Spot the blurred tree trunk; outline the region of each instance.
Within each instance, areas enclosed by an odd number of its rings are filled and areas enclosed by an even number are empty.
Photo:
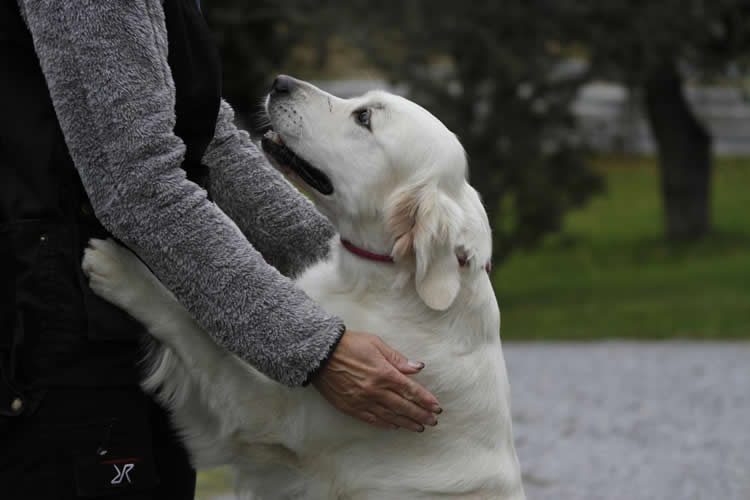
[[[661,174],[661,184],[667,237],[670,241],[693,240],[705,236],[710,228],[711,137],[692,112],[683,92],[682,79],[674,62],[670,60],[651,69],[645,81],[645,101],[648,120],[658,146]]]

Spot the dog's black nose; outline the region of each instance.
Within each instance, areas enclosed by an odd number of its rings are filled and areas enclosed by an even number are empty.
[[[283,94],[290,93],[293,88],[295,83],[294,79],[288,76],[284,75],[278,75],[274,80],[272,87],[272,91],[279,94]]]

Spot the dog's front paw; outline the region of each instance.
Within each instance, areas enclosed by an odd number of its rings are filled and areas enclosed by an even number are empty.
[[[100,297],[126,310],[131,308],[142,292],[138,277],[142,272],[143,265],[133,253],[111,240],[91,239],[84,253],[82,268],[89,281],[90,288]]]

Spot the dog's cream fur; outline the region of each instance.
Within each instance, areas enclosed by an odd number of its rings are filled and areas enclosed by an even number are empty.
[[[275,383],[213,343],[178,302],[132,253],[110,241],[92,240],[82,263],[94,290],[144,323],[161,344],[152,349],[149,375],[143,383],[169,407],[197,466],[232,464],[238,472],[239,489],[254,499],[524,499],[520,470],[512,438],[509,388],[499,335],[500,314],[485,266],[491,256],[490,228],[477,192],[466,181],[466,156],[456,137],[424,109],[402,98],[376,91],[354,100],[341,100],[299,81],[289,95],[270,99],[267,107],[272,124],[289,148],[328,175],[335,189],[330,196],[310,192],[318,207],[331,219],[343,237],[370,251],[393,255],[395,264],[368,261],[344,250],[337,239],[331,242],[331,257],[305,270],[296,283],[330,312],[342,317],[349,328],[377,334],[395,349],[427,365],[415,379],[437,396],[444,410],[438,425],[421,434],[378,429],[336,411],[312,387],[291,389]],[[357,112],[371,109],[371,131],[356,122]]]

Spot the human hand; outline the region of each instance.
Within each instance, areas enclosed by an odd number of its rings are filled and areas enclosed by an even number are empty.
[[[424,431],[424,425],[437,425],[436,415],[442,412],[438,400],[419,384],[404,375],[417,373],[424,367],[423,363],[410,361],[404,356],[391,348],[375,335],[354,332],[346,330],[333,354],[312,383],[333,406],[341,411],[378,427],[394,429],[401,427],[418,432]]]

